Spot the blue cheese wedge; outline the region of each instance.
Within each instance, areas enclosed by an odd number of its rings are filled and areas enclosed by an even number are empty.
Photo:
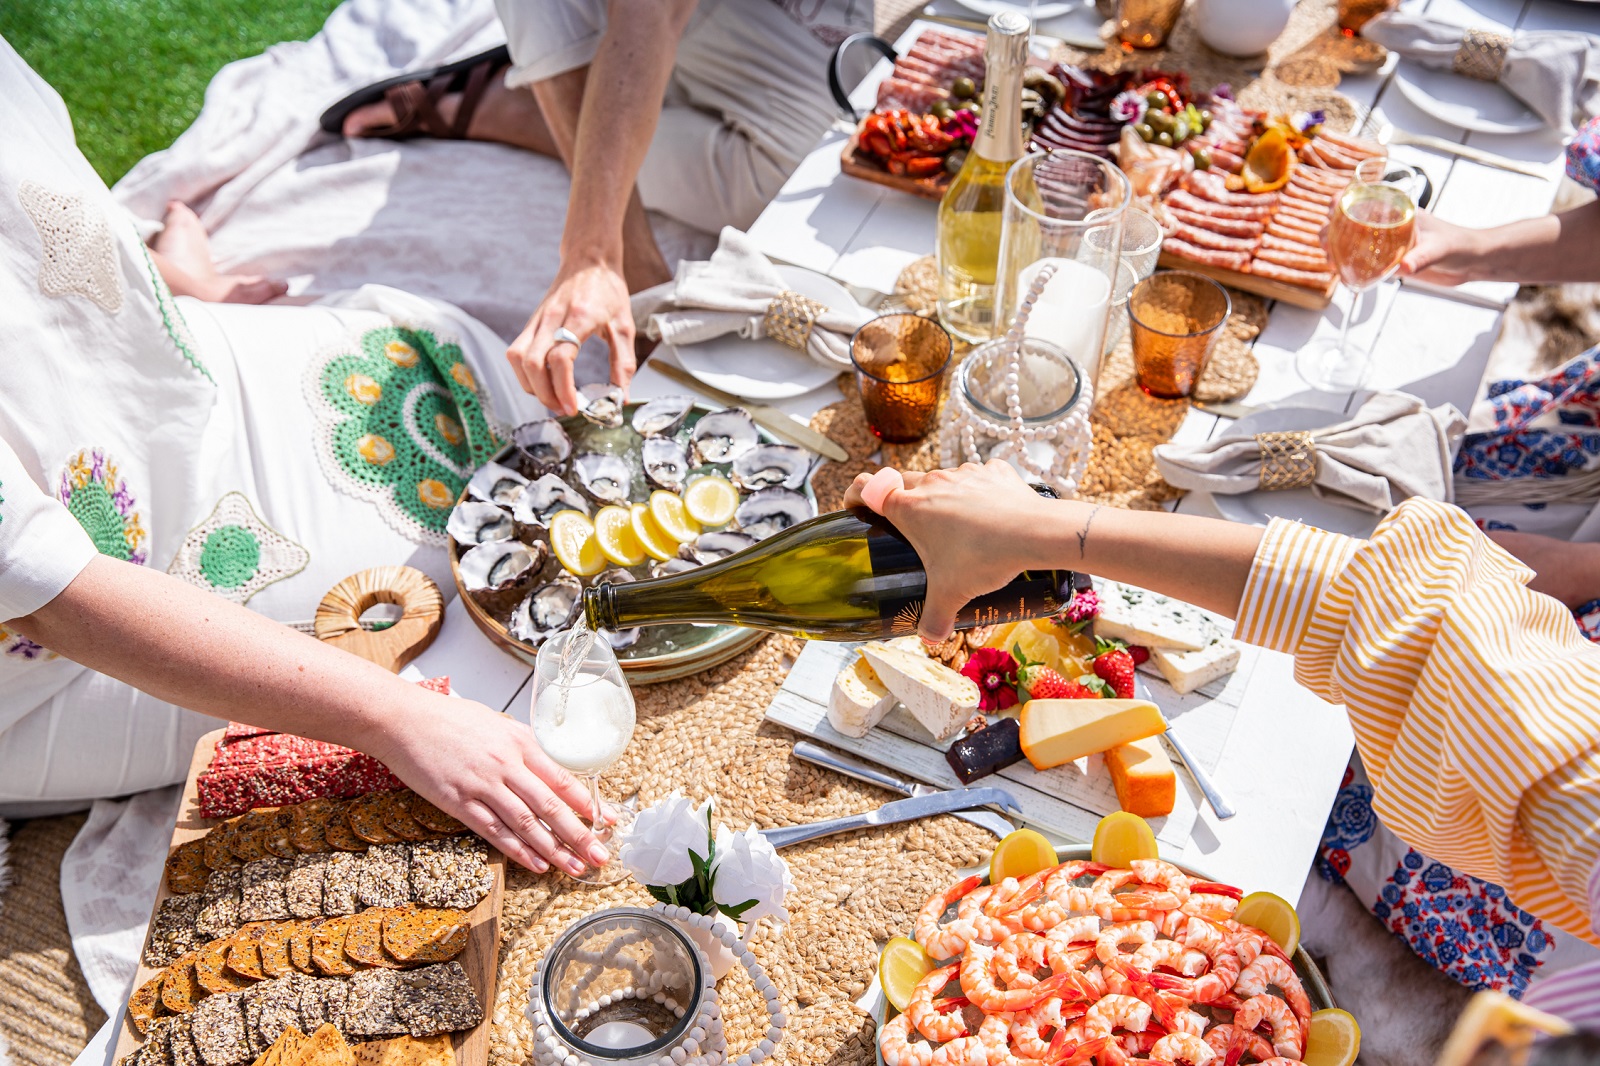
[[[1220,629],[1199,607],[1133,586],[1109,581],[1100,581],[1095,585],[1102,606],[1093,626],[1096,635],[1150,648],[1197,652],[1220,640],[1222,636]]]
[[[1157,647],[1151,649],[1151,661],[1178,693],[1185,694],[1234,671],[1241,661],[1241,648],[1231,640],[1219,639],[1203,648],[1192,652]]]
[[[851,663],[838,674],[832,688],[827,715],[830,725],[843,735],[855,738],[864,737],[895,705],[896,697],[882,684],[872,666],[858,653]]]
[[[885,687],[936,740],[946,739],[960,730],[979,707],[980,693],[975,682],[947,666],[929,658],[880,643],[869,643],[860,650]]]

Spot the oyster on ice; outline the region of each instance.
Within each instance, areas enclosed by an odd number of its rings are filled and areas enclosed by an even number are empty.
[[[468,493],[472,498],[505,507],[512,507],[522,490],[528,483],[527,479],[517,472],[496,462],[491,461],[485,463],[468,481]]]
[[[731,468],[731,479],[741,491],[749,493],[776,487],[797,490],[803,485],[811,468],[811,455],[805,448],[784,444],[760,444],[734,459]]]
[[[620,456],[602,453],[586,453],[573,459],[572,470],[580,485],[591,497],[603,503],[627,503],[632,482],[633,470],[629,463]]]
[[[625,401],[624,392],[621,387],[605,383],[592,383],[579,388],[580,397],[579,414],[593,424],[607,428],[615,428],[622,425]]]
[[[669,560],[652,562],[649,568],[649,576],[654,579],[688,571],[698,568],[701,564],[695,560],[678,557]]]
[[[706,415],[697,422],[691,433],[691,448],[695,462],[700,465],[728,463],[755,447],[759,439],[755,425],[749,414],[741,408],[733,407]]]
[[[647,401],[636,408],[632,417],[632,426],[637,433],[644,437],[670,436],[682,425],[694,404],[693,398],[686,396],[664,396]]]
[[[637,643],[641,635],[641,628],[636,627],[620,631],[601,630],[613,650],[622,650]],[[620,584],[633,582],[637,580],[630,571],[620,568],[614,568],[601,572],[595,579],[595,583]]]
[[[564,428],[554,419],[546,418],[522,424],[511,431],[511,439],[524,463],[536,476],[558,471],[571,455],[572,442]]]
[[[579,579],[563,571],[551,581],[532,591],[513,611],[507,626],[509,633],[516,639],[536,647],[554,634],[568,627],[576,615],[582,594],[582,586]]]
[[[530,545],[514,541],[498,541],[477,545],[463,554],[458,563],[463,583],[470,593],[495,593],[514,588],[532,579],[543,566],[550,550],[544,542],[536,542]]]
[[[546,527],[557,512],[564,510],[575,510],[587,515],[589,511],[589,504],[579,492],[555,474],[546,474],[529,483],[517,498],[512,513],[514,519],[525,526]]]
[[[757,542],[756,538],[745,533],[729,531],[716,531],[702,534],[693,541],[682,544],[679,551],[680,558],[701,565],[712,563],[751,546]]]
[[[758,540],[766,538],[816,516],[813,503],[801,493],[779,487],[758,491],[742,502],[735,513],[735,520],[740,531]]]
[[[515,536],[515,526],[512,517],[503,509],[495,504],[474,500],[464,500],[455,506],[447,522],[447,531],[456,542],[466,548],[486,543],[510,540]]]
[[[670,436],[646,437],[641,448],[642,465],[647,478],[656,485],[669,491],[678,492],[684,488],[689,468],[688,452],[683,445]]]

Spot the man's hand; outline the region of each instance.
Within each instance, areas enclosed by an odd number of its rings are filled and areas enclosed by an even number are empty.
[[[598,334],[610,346],[611,383],[627,388],[636,368],[634,349],[635,332],[627,287],[619,264],[598,260],[573,264],[564,256],[560,271],[524,330],[509,347],[506,355],[524,390],[532,394],[555,413],[568,416],[578,411],[579,397],[573,371],[579,346],[554,339],[557,329],[564,327],[583,340]]]
[[[1431,212],[1417,211],[1415,215],[1415,242],[1402,261],[1399,274],[1440,285],[1453,286],[1483,277],[1485,255],[1481,247],[1482,231],[1459,226],[1438,219]]]

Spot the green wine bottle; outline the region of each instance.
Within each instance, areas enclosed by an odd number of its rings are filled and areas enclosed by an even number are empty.
[[[791,527],[741,551],[703,567],[655,579],[619,584],[600,582],[584,590],[583,604],[588,627],[618,631],[646,625],[690,622],[737,625],[796,634],[811,639],[855,641],[916,633],[926,591],[926,575],[921,561],[908,540],[880,516],[865,508],[828,513]],[[957,630],[1053,615],[1065,608],[1073,596],[1074,574],[1070,570],[1025,571],[1002,589],[976,598],[958,613]]]

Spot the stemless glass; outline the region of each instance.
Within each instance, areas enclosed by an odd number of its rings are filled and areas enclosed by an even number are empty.
[[[1231,312],[1231,298],[1224,287],[1209,277],[1186,271],[1159,271],[1133,288],[1128,298],[1132,348],[1137,385],[1148,395],[1165,401],[1189,397]]]
[[[1121,0],[1118,9],[1118,38],[1124,50],[1149,49],[1161,47],[1173,29],[1184,7],[1184,0]]]
[[[614,841],[633,821],[632,812],[625,807],[615,808],[616,821],[607,824],[598,789],[599,776],[623,754],[636,728],[635,702],[612,648],[604,637],[584,628],[556,634],[541,645],[536,658],[531,717],[535,737],[549,758],[588,782],[591,808],[587,819],[596,836],[613,852],[613,859],[601,867],[589,865],[575,879],[592,884],[613,884],[629,876],[615,857]]]
[[[858,387],[869,429],[880,439],[890,443],[909,443],[922,439],[932,428],[938,415],[941,381],[953,349],[952,337],[942,326],[930,319],[907,313],[891,313],[869,320],[852,337],[851,350]]]
[[[1368,372],[1370,351],[1350,349],[1349,330],[1369,291],[1395,273],[1414,240],[1415,203],[1410,189],[1417,183],[1417,172],[1412,168],[1381,157],[1364,160],[1356,169],[1352,183],[1341,193],[1330,218],[1325,238],[1326,252],[1341,281],[1354,293],[1344,316],[1336,345],[1301,350],[1296,362],[1300,376],[1316,389],[1340,392],[1361,388]]]

